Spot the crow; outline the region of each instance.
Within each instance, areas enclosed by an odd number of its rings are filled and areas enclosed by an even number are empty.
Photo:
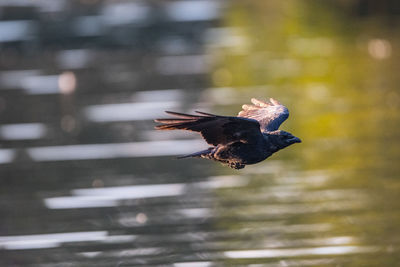
[[[195,111],[198,115],[193,115],[169,111],[165,111],[176,118],[158,119],[154,121],[162,124],[155,127],[158,130],[174,130],[178,129],[199,132],[208,144],[211,145],[208,149],[179,157],[179,158],[198,157],[215,160],[227,165],[232,168],[237,169],[241,169],[250,164],[254,164],[262,161],[269,157],[274,153],[290,145],[302,142],[299,138],[294,136],[290,133],[278,129],[281,124],[288,118],[289,112],[287,108],[276,100],[272,98],[267,102],[252,98],[251,101],[254,105],[243,105],[237,117],[233,116],[221,116],[203,112]]]

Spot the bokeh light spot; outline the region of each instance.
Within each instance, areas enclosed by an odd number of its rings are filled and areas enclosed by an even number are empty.
[[[58,81],[58,85],[61,93],[64,94],[70,94],[74,92],[76,88],[76,77],[74,73],[69,71],[65,72],[63,72],[59,77]]]

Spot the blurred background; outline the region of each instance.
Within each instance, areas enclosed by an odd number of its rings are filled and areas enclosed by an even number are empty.
[[[394,266],[400,262],[400,123],[400,55],[400,2],[395,0],[307,0],[271,1],[241,0],[232,1],[188,0],[184,1],[62,0],[0,0],[0,266],[355,266]],[[152,119],[165,116],[163,110],[187,112],[198,110],[234,116],[251,97],[278,99],[290,109],[291,117],[281,126],[304,141],[279,152],[264,162],[236,171],[214,162],[198,159],[176,160],[175,156],[208,147],[198,135],[179,131],[155,132]]]

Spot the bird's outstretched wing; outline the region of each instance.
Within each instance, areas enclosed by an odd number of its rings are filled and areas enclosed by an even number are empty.
[[[273,131],[278,130],[279,126],[288,118],[289,112],[287,108],[276,100],[270,97],[270,102],[266,102],[262,101],[252,98],[251,101],[254,105],[243,105],[242,108],[243,110],[239,112],[238,116],[240,117],[254,119],[260,123],[262,131]]]
[[[156,119],[155,121],[164,124],[154,127],[159,130],[169,130],[180,129],[200,132],[207,143],[216,146],[219,144],[226,144],[238,141],[249,143],[255,142],[261,138],[262,138],[262,134],[260,130],[260,125],[258,121],[253,119],[236,117],[222,116],[196,111],[199,115],[193,115],[167,111],[165,112],[178,118],[164,119]]]

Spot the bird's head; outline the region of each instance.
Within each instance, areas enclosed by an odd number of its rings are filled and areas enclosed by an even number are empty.
[[[279,150],[284,148],[295,143],[301,143],[301,142],[300,138],[297,137],[288,132],[282,131],[283,130],[278,130],[274,132],[273,131],[272,137],[273,135],[273,142],[274,144],[278,149]]]

